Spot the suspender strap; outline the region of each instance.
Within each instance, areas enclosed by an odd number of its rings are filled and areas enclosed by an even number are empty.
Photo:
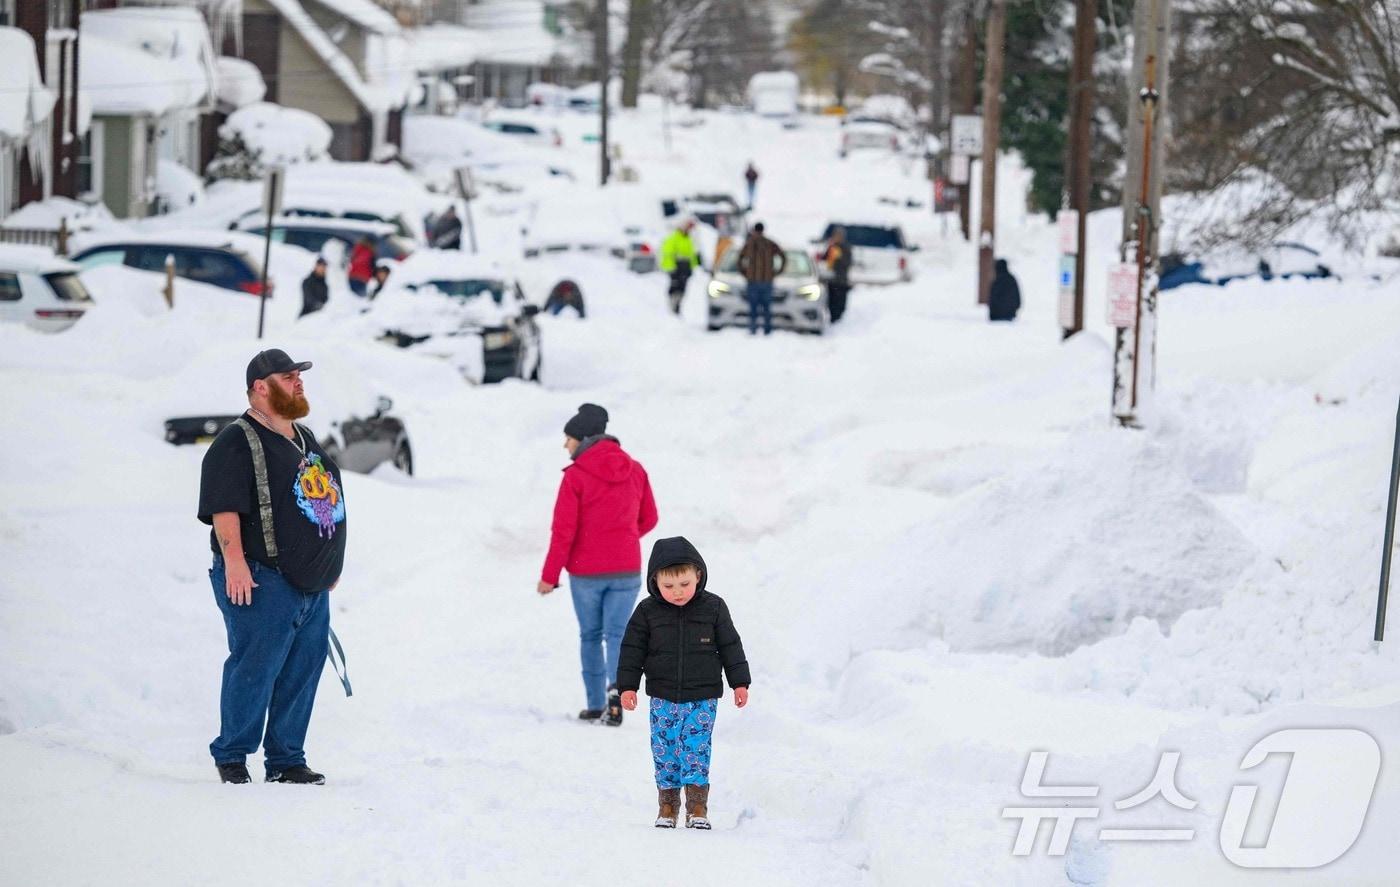
[[[271,498],[265,454],[261,441],[257,433],[245,419],[239,417],[233,424],[238,425],[244,433],[251,452],[258,499],[260,523],[267,555],[271,558],[277,558],[278,552],[275,539]]]
[[[338,638],[332,628],[329,632],[330,645],[328,649],[328,657],[335,671],[343,686],[346,696],[349,697],[353,695],[344,653]],[[339,656],[339,662],[336,661]]]

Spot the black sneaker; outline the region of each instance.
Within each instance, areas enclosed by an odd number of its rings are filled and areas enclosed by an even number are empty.
[[[583,709],[578,714],[578,719],[582,721],[595,721],[601,718],[605,711],[601,709]]]
[[[216,764],[222,784],[246,784],[251,782],[250,774],[245,764],[241,763]]]
[[[620,692],[614,684],[608,688],[607,707],[601,718],[601,723],[605,726],[617,727],[621,725],[623,720],[623,711],[620,699]]]
[[[265,782],[274,782],[288,784],[323,785],[326,778],[321,774],[315,772],[305,765],[296,765],[282,770],[270,770],[266,772]]]

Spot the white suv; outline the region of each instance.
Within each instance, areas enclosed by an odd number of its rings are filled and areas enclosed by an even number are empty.
[[[826,226],[820,238],[811,242],[820,249],[830,238],[836,227],[845,228],[847,242],[850,246],[853,260],[849,275],[852,284],[888,284],[908,282],[913,279],[911,257],[918,247],[907,242],[900,226],[873,222],[856,223],[832,222]]]
[[[39,331],[56,332],[69,328],[80,319],[92,304],[92,298],[78,276],[79,265],[55,256],[47,247],[0,245],[0,321],[21,322]]]

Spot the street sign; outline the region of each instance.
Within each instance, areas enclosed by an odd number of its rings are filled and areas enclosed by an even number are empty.
[[[1071,209],[1061,209],[1058,214],[1057,218],[1060,252],[1067,255],[1077,255],[1079,251],[1078,234],[1079,215],[1078,211]]]
[[[286,171],[284,167],[274,166],[268,170],[264,185],[261,208],[264,215],[270,218],[278,214],[282,206]]]
[[[1058,318],[1061,329],[1074,329],[1075,309],[1075,288],[1076,258],[1072,255],[1064,255],[1060,256],[1058,287]]]
[[[983,118],[979,115],[953,115],[951,123],[951,150],[955,155],[980,156],[983,150]]]
[[[956,185],[967,185],[970,180],[970,158],[963,154],[955,154],[951,156],[950,173],[950,182]]]
[[[1132,329],[1137,323],[1139,269],[1136,263],[1117,263],[1109,267],[1108,276],[1108,287],[1107,312],[1109,325],[1120,329]]]

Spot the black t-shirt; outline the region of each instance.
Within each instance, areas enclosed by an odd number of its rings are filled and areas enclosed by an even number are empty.
[[[243,417],[259,435],[265,455],[278,557],[269,557],[260,519],[251,452],[243,429],[232,423],[216,437],[203,459],[198,514],[199,520],[211,526],[215,513],[238,512],[245,557],[279,570],[293,586],[308,593],[327,589],[338,580],[343,566],[347,530],[346,513],[340,470],[321,448],[310,431],[299,426],[301,436],[293,438],[306,444],[305,458],[296,443],[265,427],[246,412]],[[213,531],[210,544],[215,553],[221,552]]]

